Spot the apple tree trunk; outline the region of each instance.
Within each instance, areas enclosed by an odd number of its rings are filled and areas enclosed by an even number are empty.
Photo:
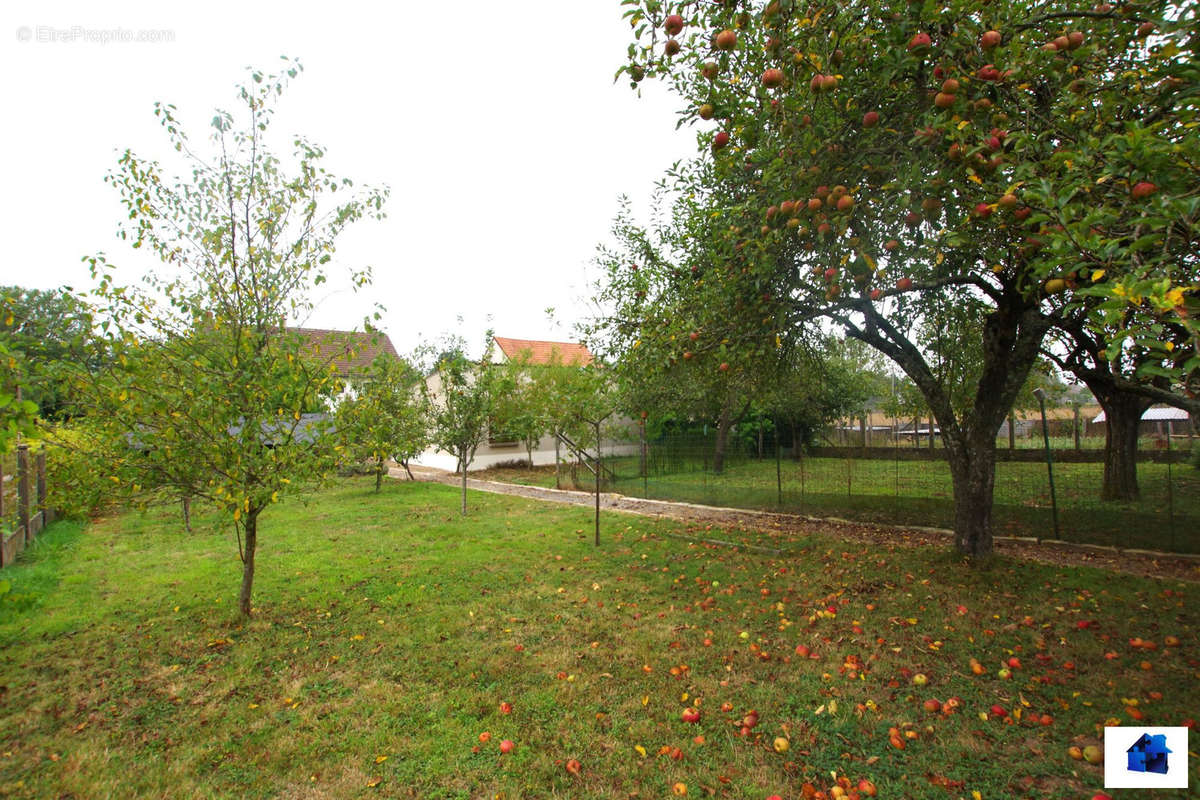
[[[974,562],[982,561],[991,556],[993,547],[992,516],[995,475],[995,442],[994,433],[992,437],[975,436],[966,447],[947,440],[947,457],[952,477],[955,512],[954,530],[956,551]]]
[[[718,421],[712,470],[714,474],[722,474],[723,472],[730,430],[733,424],[733,420],[730,406],[727,402],[722,409]]]
[[[1101,499],[1107,501],[1135,501],[1140,495],[1137,477],[1137,455],[1139,427],[1142,414],[1151,404],[1149,400],[1135,395],[1115,392],[1107,396],[1098,398],[1105,412],[1106,424],[1106,438],[1104,472]]]
[[[255,569],[255,558],[257,542],[257,517],[260,511],[252,508],[244,518],[244,532],[243,573],[239,597],[239,606],[241,613],[245,616],[250,616],[252,611],[251,600]]]
[[[467,455],[464,449],[459,458],[461,470],[461,516],[467,516]]]
[[[375,493],[380,493],[382,484],[382,480],[385,472],[385,460],[381,457],[376,460],[375,481]]]

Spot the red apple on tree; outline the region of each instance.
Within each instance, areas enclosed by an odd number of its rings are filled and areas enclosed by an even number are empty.
[[[738,38],[736,32],[727,29],[718,33],[715,38],[715,44],[718,50],[729,51],[734,49],[737,43]]]
[[[903,277],[896,281],[896,288],[900,291],[909,291],[913,285],[911,278]]]
[[[705,61],[701,68],[701,73],[704,78],[711,81],[715,79],[719,72],[719,65],[714,61]]]
[[[778,68],[770,68],[764,71],[761,80],[763,86],[767,88],[774,88],[783,84],[784,80],[784,74],[782,70]]]
[[[730,134],[725,131],[720,131],[715,135],[712,146],[714,150],[718,150],[722,149],[728,145],[730,140]]]
[[[930,50],[932,42],[930,37],[927,33],[921,32],[914,35],[909,42],[907,48],[912,53],[919,55],[926,53]]]
[[[980,39],[980,47],[984,50],[992,50],[1000,44],[1003,38],[1000,32],[993,30],[989,30],[982,35]]]
[[[879,113],[875,111],[867,111],[862,118],[862,126],[865,128],[871,128],[876,126],[879,121]]]
[[[1133,186],[1131,190],[1131,197],[1136,200],[1141,200],[1149,197],[1156,193],[1158,188],[1154,183],[1147,181],[1140,181]]]
[[[678,54],[681,48],[680,43],[674,39],[669,39],[664,45],[664,55],[671,56]]]
[[[668,16],[664,22],[664,29],[668,35],[673,37],[678,35],[683,30],[684,24],[683,17],[677,14],[673,14]]]

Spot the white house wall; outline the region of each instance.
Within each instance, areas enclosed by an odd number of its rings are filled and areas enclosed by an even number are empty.
[[[479,471],[505,462],[526,461],[527,456],[524,446],[514,445],[483,445],[477,451],[468,471]],[[457,468],[457,458],[453,455],[437,449],[429,449],[412,460],[412,464],[451,471]],[[607,440],[602,445],[602,458],[635,455],[640,452],[640,444]],[[553,465],[555,461],[555,452],[552,438],[546,437],[538,442],[538,447],[532,451],[532,459],[535,466]],[[564,446],[561,450],[561,456],[565,463],[574,460]]]

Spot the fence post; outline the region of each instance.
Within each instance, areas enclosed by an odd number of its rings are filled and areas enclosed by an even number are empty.
[[[643,496],[648,498],[648,451],[646,433],[646,417],[643,417],[640,422],[641,446],[641,475],[643,483]]]
[[[18,515],[18,526],[23,532],[23,537],[26,547],[32,543],[31,526],[31,493],[29,455],[28,445],[20,444],[17,449]]]
[[[1175,537],[1173,498],[1173,480],[1170,436],[1168,432],[1167,445],[1167,497],[1169,528],[1171,539],[1171,548],[1173,552],[1176,546]]]
[[[781,445],[778,428],[776,427],[774,438],[776,461],[777,497],[777,505],[782,507],[782,492],[781,469]]]

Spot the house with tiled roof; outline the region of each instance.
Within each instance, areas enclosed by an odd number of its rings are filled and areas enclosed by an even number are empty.
[[[591,365],[594,360],[593,355],[583,343],[517,339],[502,337],[493,337],[496,346],[499,359],[508,362],[524,359],[527,364],[541,366],[555,365],[585,367]]]
[[[287,329],[288,333],[299,336],[305,340],[306,346],[317,363],[333,363],[339,378],[350,379],[365,372],[376,358],[383,354],[398,358],[398,354],[386,333],[379,331],[346,331],[312,328],[293,327]]]

